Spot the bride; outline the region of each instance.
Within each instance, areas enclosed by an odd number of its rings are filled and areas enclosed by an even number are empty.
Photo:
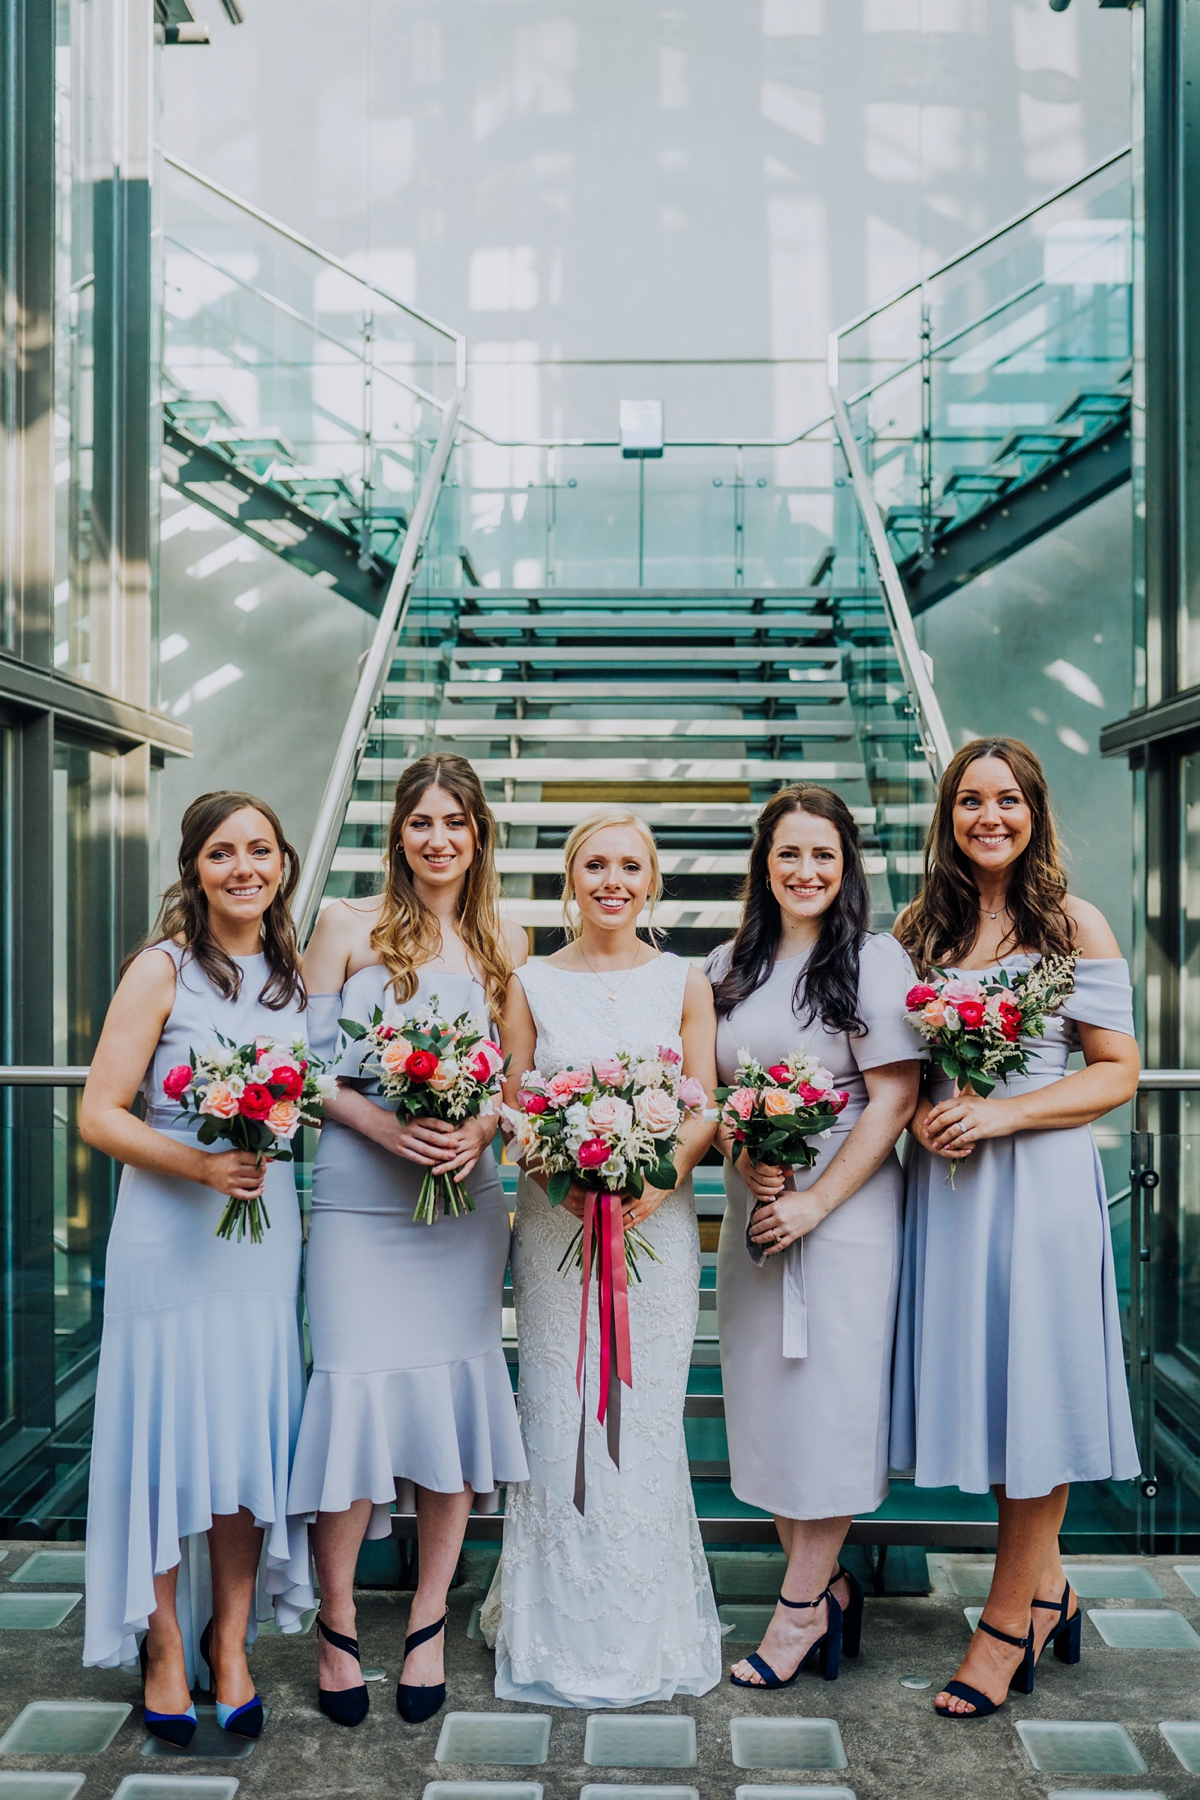
[[[559,1268],[583,1213],[583,1190],[575,1186],[564,1204],[551,1209],[541,1177],[522,1172],[518,1184],[512,1264],[520,1358],[520,1410],[531,1479],[508,1490],[502,1559],[483,1624],[494,1629],[499,1699],[581,1707],[623,1706],[705,1693],[721,1679],[720,1631],[692,1497],[683,1427],[684,1399],[698,1307],[699,1243],[690,1173],[710,1142],[714,1127],[699,1117],[683,1127],[675,1159],[679,1185],[667,1194],[652,1188],[624,1202],[625,1229],[637,1226],[661,1260],[641,1255],[641,1283],[629,1283],[633,1386],[622,1391],[619,1470],[595,1415],[599,1383],[597,1305],[591,1302],[586,1377],[585,1512],[573,1504],[581,1405],[575,1382],[581,1296],[578,1271]],[[548,959],[524,966],[509,987],[501,1047],[510,1058],[507,1100],[514,1105],[522,1074],[536,1067],[544,1076],[623,1050],[647,1056],[670,1044],[710,1096],[715,1082],[715,1017],[710,986],[698,970],[638,938],[637,919],[662,890],[654,839],[644,821],[615,807],[594,813],[572,831],[565,848],[564,912],[571,942]]]

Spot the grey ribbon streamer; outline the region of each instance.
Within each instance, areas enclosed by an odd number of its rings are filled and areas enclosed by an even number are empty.
[[[799,1238],[781,1252],[783,1263],[782,1281],[783,1285],[782,1355],[787,1359],[805,1359],[808,1354],[808,1320],[803,1255],[804,1239]],[[747,1251],[754,1265],[762,1267],[768,1252],[750,1238],[750,1225],[757,1205],[752,1194],[748,1194],[747,1223],[745,1239]]]

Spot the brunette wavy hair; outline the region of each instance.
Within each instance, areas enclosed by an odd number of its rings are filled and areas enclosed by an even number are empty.
[[[262,1005],[278,1011],[295,1001],[303,1009],[307,1002],[290,902],[301,873],[299,859],[272,807],[248,792],[223,790],[200,796],[188,806],[181,822],[181,841],[178,856],[179,879],[164,892],[155,926],[143,945],[126,960],[122,973],[140,950],[169,941],[180,942],[226,1001],[239,998],[243,974],[236,962],[219,947],[210,932],[207,902],[199,876],[198,863],[204,845],[234,813],[248,808],[258,811],[269,823],[283,859],[283,881],[262,919],[262,948],[270,971],[259,996]]]
[[[497,826],[476,773],[466,758],[453,754],[430,753],[410,764],[397,783],[385,854],[385,880],[380,917],[371,934],[370,945],[379,952],[398,1002],[405,1003],[417,991],[419,967],[439,954],[443,943],[438,922],[417,894],[403,848],[403,827],[429,789],[439,787],[460,805],[470,824],[475,840],[475,854],[462,887],[459,903],[459,932],[468,954],[482,968],[489,1009],[495,1014],[502,1007],[513,970],[499,914],[501,887],[495,864]]]
[[[831,1029],[862,1035],[867,1030],[858,1009],[859,958],[862,942],[869,932],[870,901],[857,824],[842,796],[820,785],[796,784],[781,788],[764,807],[757,819],[746,879],[740,897],[744,908],[741,923],[731,945],[728,966],[713,988],[717,1014],[726,1016],[761,987],[771,974],[782,933],[782,912],[770,885],[768,861],[778,824],[793,811],[828,821],[838,833],[843,856],[842,886],[823,916],[818,941],[797,978],[792,995],[792,1011],[804,1024],[819,1019]]]
[[[1066,911],[1067,882],[1045,774],[1035,753],[1024,742],[1004,736],[969,741],[952,759],[942,777],[924,853],[924,880],[920,893],[896,922],[895,933],[923,977],[935,966],[953,964],[970,953],[979,932],[979,896],[971,862],[955,841],[953,814],[956,797],[973,762],[985,758],[999,758],[1009,767],[1031,813],[1031,841],[1014,866],[1006,900],[1012,922],[1009,935],[1014,948],[1048,956],[1070,954],[1075,947],[1073,925]]]

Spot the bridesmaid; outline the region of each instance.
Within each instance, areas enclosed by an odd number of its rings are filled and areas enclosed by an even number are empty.
[[[369,1710],[354,1632],[353,1576],[363,1537],[388,1537],[393,1499],[417,1511],[420,1559],[396,1707],[409,1723],[428,1718],[444,1703],[443,1648],[446,1602],[471,1509],[497,1511],[500,1486],[528,1475],[502,1343],[502,1294],[510,1240],[509,1214],[491,1148],[499,1114],[452,1124],[421,1117],[404,1126],[361,1071],[353,1043],[335,1065],[338,1093],[328,1104],[315,1169],[305,1280],[313,1364],[288,1503],[295,1512],[317,1516],[312,1532],[320,1588],[319,1705],[339,1725],[357,1726]],[[373,1009],[438,1002],[443,1015],[495,1013],[527,948],[523,932],[500,921],[494,820],[470,763],[456,755],[428,755],[411,764],[398,783],[388,836],[384,893],[373,899],[335,902],[323,912],[305,958],[315,1043],[332,1055],[340,1015],[369,1024]],[[422,1173],[455,1169],[474,1198],[476,1211],[428,1225],[412,1222]]]
[[[734,1685],[773,1688],[790,1684],[816,1651],[828,1680],[836,1677],[843,1630],[846,1654],[858,1654],[864,1595],[837,1563],[852,1515],[875,1510],[887,1494],[888,1395],[899,1272],[903,1178],[894,1150],[917,1099],[920,1051],[904,1016],[904,998],[915,977],[907,956],[892,936],[869,934],[869,898],[856,824],[842,797],[820,786],[785,787],[766,804],[757,823],[738,934],[708,959],[718,1017],[717,1062],[721,1083],[732,1085],[742,1046],[767,1067],[798,1051],[818,1058],[849,1098],[813,1169],[799,1173],[751,1162],[745,1150],[724,1165],[727,1204],[718,1248],[718,1318],[732,1487],[739,1499],[772,1512],[788,1561],[778,1608],[760,1648],[730,1672]]]
[[[305,1034],[305,996],[288,902],[298,877],[298,862],[271,807],[245,793],[219,792],[197,798],[183,815],[178,882],[166,893],[155,933],[128,965],[108,1013],[83,1095],[80,1128],[85,1141],[125,1165],[108,1248],[88,1506],[85,1665],[111,1667],[133,1659],[140,1630],[146,1724],[152,1734],[184,1747],[197,1729],[190,1693],[211,1562],[212,1626],[199,1637],[199,1655],[225,1730],[256,1738],[264,1718],[244,1654],[265,1535],[267,1585],[281,1630],[294,1632],[313,1599],[304,1523],[286,1516],[286,1484],[305,1391],[298,1308],[301,1235],[293,1166],[276,1161],[259,1168],[252,1153],[202,1146],[162,1090],[165,1075],[220,1035],[238,1044],[265,1035],[286,1043]],[[258,1246],[215,1236],[227,1200],[263,1195],[271,1224]],[[147,1105],[144,1122],[132,1110],[140,1089]]]
[[[999,1512],[997,1558],[983,1617],[959,1671],[934,1701],[941,1716],[964,1719],[993,1713],[1011,1687],[1031,1692],[1036,1659],[1051,1636],[1060,1660],[1079,1661],[1080,1614],[1057,1548],[1070,1482],[1131,1478],[1139,1472],[1128,1397],[1104,1185],[1090,1123],[1135,1094],[1139,1070],[1128,972],[1110,928],[1097,908],[1068,894],[1043,770],[1030,749],[1014,739],[996,738],[971,742],[956,754],[943,776],[925,854],[925,886],[895,927],[923,978],[935,966],[963,973],[1028,970],[1040,957],[1077,952],[1074,990],[1039,1040],[1027,1041],[1030,1071],[999,1084],[990,1099],[958,1094],[942,1076],[931,1079],[913,1120],[893,1406],[892,1466],[915,1469],[917,1485],[996,1493]],[[1065,1074],[1072,1050],[1081,1050],[1086,1067]],[[959,1162],[953,1189],[945,1172]]]

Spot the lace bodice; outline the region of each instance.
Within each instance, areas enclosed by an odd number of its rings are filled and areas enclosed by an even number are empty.
[[[563,969],[545,962],[530,962],[517,971],[537,1027],[536,1063],[543,1075],[623,1050],[642,1056],[664,1044],[682,1053],[680,1033],[688,964],[676,955],[664,954],[653,962],[613,976]]]

